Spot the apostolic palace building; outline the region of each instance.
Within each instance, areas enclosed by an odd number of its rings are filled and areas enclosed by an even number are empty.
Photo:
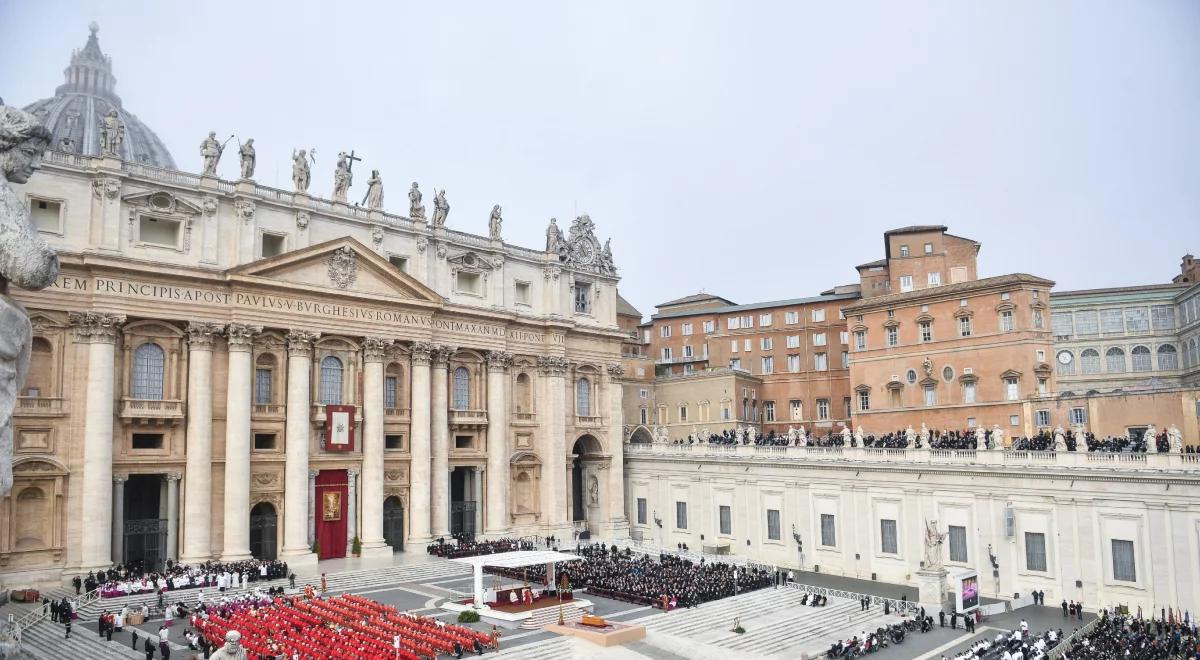
[[[623,534],[620,332],[616,324],[616,271],[586,214],[553,235],[552,252],[504,243],[497,206],[486,237],[449,229],[443,192],[428,220],[416,191],[407,217],[307,194],[307,160],[297,192],[264,187],[248,176],[235,180],[178,171],[162,142],[120,104],[110,59],[99,50],[95,26],[85,48],[74,53],[56,95],[26,108],[42,117],[55,138],[40,170],[18,192],[27,196],[37,227],[57,248],[63,267],[56,285],[39,292],[17,291],[34,324],[33,365],[15,414],[15,484],[0,510],[0,567],[7,576],[54,577],[136,559],[158,562],[279,556],[293,563],[346,555],[356,536],[365,555],[409,549],[421,552],[431,539],[459,532],[504,536],[569,534],[575,519],[599,535]],[[116,125],[122,133],[113,154],[99,147]],[[230,148],[221,167],[236,171],[239,156]]]
[[[381,176],[358,166],[363,206],[349,200],[355,153],[317,169],[297,150],[290,191],[257,184],[253,143],[203,140],[201,174],[182,172],[154,133],[123,107],[94,31],[53,96],[29,105],[55,136],[40,170],[22,187],[35,223],[60,253],[62,272],[54,287],[15,292],[34,320],[33,366],[15,415],[14,487],[0,503],[0,578],[57,580],[116,562],[280,557],[297,564],[348,555],[358,538],[365,556],[423,549],[433,539],[460,532],[491,537],[589,533],[595,538],[640,540],[645,548],[742,555],[773,566],[912,585],[928,578],[927,533],[945,536],[940,565],[957,574],[976,572],[983,596],[1015,600],[1043,590],[1049,603],[1200,610],[1200,266],[1186,255],[1175,282],[1064,292],[1036,273],[979,273],[980,242],[931,224],[886,231],[876,260],[845,268],[853,283],[799,284],[795,299],[741,303],[704,292],[663,302],[648,321],[618,294],[611,250],[587,215],[547,228],[545,248],[527,249],[503,241],[501,206],[493,207],[484,236],[453,230],[468,213],[450,214],[445,191],[433,190],[430,214],[414,182],[403,216],[384,209]],[[1065,432],[1126,447],[1151,431],[1171,440],[1167,451],[1089,451],[1058,444]],[[896,442],[933,431],[958,440],[990,436],[992,445]],[[329,200],[308,191],[310,176],[334,183]]]

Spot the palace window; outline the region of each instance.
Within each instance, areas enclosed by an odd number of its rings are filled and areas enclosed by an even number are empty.
[[[767,356],[761,358],[761,374],[769,374],[773,373],[773,357]]]
[[[935,385],[930,384],[924,386],[923,390],[924,396],[924,405],[928,407],[935,406],[937,405],[937,391]]]
[[[1082,374],[1087,375],[1096,374],[1100,373],[1100,359],[1099,352],[1094,349],[1086,349],[1081,353],[1080,358],[1082,369]]]
[[[470,409],[470,373],[468,369],[464,367],[457,367],[453,374],[453,408],[457,410],[466,410]]]
[[[846,331],[841,331],[839,334],[839,338],[840,344],[845,345],[849,345],[849,333]]]
[[[333,356],[327,356],[320,362],[319,387],[320,404],[331,405],[341,404],[342,400],[343,366],[341,361]]]
[[[133,384],[132,398],[137,399],[161,400],[163,396],[164,368],[165,354],[161,347],[153,343],[144,343],[134,351],[132,380]]]
[[[900,257],[909,257],[909,247],[906,245],[900,245]]]
[[[771,326],[773,321],[772,314],[768,313],[766,314],[760,314],[759,319],[759,327],[767,327]]]
[[[591,416],[590,404],[591,394],[591,386],[589,380],[585,378],[581,378],[577,380],[576,391],[576,396],[577,414],[580,416]]]
[[[1133,541],[1113,539],[1111,543],[1112,549],[1113,577],[1115,581],[1137,582],[1136,565]]]
[[[900,277],[900,284],[901,292],[909,292],[913,290],[913,279],[911,275],[904,275]]]
[[[960,337],[968,337],[972,335],[971,321],[970,317],[964,317],[959,317],[959,327]]]
[[[786,337],[786,348],[799,348],[800,344],[800,335],[790,335]]]
[[[273,370],[269,367],[258,366],[255,371],[255,404],[268,404],[272,403],[272,392]]]
[[[1158,368],[1161,370],[1173,370],[1178,368],[1178,364],[1176,348],[1173,345],[1165,344],[1158,347],[1157,351],[1158,357]]]
[[[384,408],[398,408],[398,377],[393,375],[387,375],[384,380]]]
[[[660,326],[660,337],[665,338],[670,338],[672,335],[672,326],[668,325]]]
[[[870,393],[866,390],[858,392],[858,405],[860,411],[868,411],[870,408]]]
[[[764,421],[767,422],[775,422],[775,401],[767,401],[763,403]]]
[[[924,255],[933,255],[933,247],[932,243],[924,243]]]
[[[668,361],[672,359],[672,349],[670,346],[662,347],[661,353],[662,355],[662,359]]]
[[[648,424],[648,409],[644,406],[639,409],[640,417],[640,422],[643,426]]]
[[[731,507],[727,505],[719,505],[719,533],[723,535],[732,536]]]
[[[817,399],[817,416],[819,421],[824,421],[829,419],[829,399]]]
[[[894,347],[898,345],[898,330],[896,326],[889,326],[886,330],[886,342],[888,347]]]
[[[1049,410],[1037,410],[1035,413],[1035,425],[1039,427],[1048,427],[1050,424],[1050,414]]]
[[[1033,571],[1043,572],[1047,571],[1047,560],[1045,536],[1043,533],[1026,532],[1024,535],[1025,539],[1025,550],[1026,570]]]
[[[975,403],[976,397],[976,386],[974,382],[963,383],[963,402],[967,404]]]
[[[388,450],[398,451],[403,449],[403,435],[397,434],[389,434],[385,436],[385,449]]]
[[[866,331],[857,331],[854,333],[855,339],[855,346],[856,350],[866,350]]]
[[[827,358],[827,354],[823,352],[814,354],[814,369],[817,371],[825,371],[828,369]]]
[[[131,449],[138,450],[151,450],[162,449],[164,436],[162,433],[133,433],[131,439]]]
[[[1131,356],[1132,370],[1136,372],[1151,371],[1153,367],[1151,353],[1148,347],[1142,346],[1135,346],[1131,352]]]
[[[787,311],[784,316],[785,320],[785,324],[795,324],[799,322],[798,319],[799,313],[796,311]]]
[[[812,322],[818,323],[820,322],[824,322],[826,317],[825,308],[817,308],[812,310],[811,314]]]
[[[775,509],[767,509],[767,540],[781,540],[781,528],[780,511]]]
[[[1002,332],[1009,332],[1013,331],[1014,327],[1013,312],[1010,310],[1003,310],[1000,314],[1000,324]]]
[[[966,529],[964,526],[960,526],[950,525],[948,528],[949,556],[950,561],[955,562],[966,563],[968,559]]]
[[[920,341],[924,343],[931,342],[933,338],[932,335],[932,322],[929,321],[919,322],[919,329]]]
[[[637,524],[642,525],[647,524],[647,499],[640,497],[636,499],[636,509],[637,507],[636,520]]]
[[[711,320],[707,320],[703,322],[703,332],[706,334],[711,334],[715,332],[715,321]]]
[[[897,535],[897,527],[895,519],[880,519],[881,551],[884,554],[897,554],[898,550]]]
[[[693,349],[691,345],[684,344],[683,349],[683,355],[685,358],[689,358],[693,357]]]
[[[760,339],[760,349],[764,351],[771,350],[773,349],[773,337],[764,337]]]
[[[836,535],[835,516],[831,514],[821,514],[820,520],[821,524],[821,545],[828,547],[836,547]]]
[[[827,346],[826,333],[815,333],[813,336],[813,346]]]
[[[676,501],[676,529],[687,529],[687,503],[682,501]]]
[[[688,409],[687,405],[680,405],[678,408],[678,418],[679,422],[683,423],[688,421]]]
[[[681,323],[681,336],[691,336],[693,333],[693,324],[689,322],[687,323]]]
[[[1004,379],[1006,396],[1006,400],[1011,401],[1015,401],[1019,399],[1019,380],[1015,377],[1007,377]]]
[[[794,421],[799,421],[803,419],[803,404],[801,400],[791,400],[789,403],[791,418]]]
[[[1105,355],[1106,359],[1106,368],[1109,373],[1121,373],[1125,372],[1125,352],[1120,348],[1114,347],[1107,350]]]
[[[254,433],[254,449],[262,451],[274,450],[276,447],[276,443],[277,435],[274,433]]]
[[[1081,407],[1071,408],[1069,417],[1071,425],[1082,425],[1087,423],[1087,416],[1086,409]]]
[[[928,272],[927,275],[927,283],[929,287],[936,287],[941,285],[940,272]]]
[[[841,368],[845,369],[849,368],[849,351],[841,351]]]
[[[740,358],[731,358],[729,365],[731,369],[742,369],[742,366]]]

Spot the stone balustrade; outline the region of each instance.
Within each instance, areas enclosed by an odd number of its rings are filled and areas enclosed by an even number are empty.
[[[184,418],[185,407],[182,400],[152,399],[138,399],[125,397],[121,399],[120,417],[125,420],[180,420]]]
[[[910,449],[858,447],[783,446],[627,443],[623,446],[628,457],[655,456],[713,460],[752,460],[822,462],[845,462],[978,467],[1017,467],[1157,471],[1170,470],[1200,474],[1200,454],[1172,453],[1128,453],[939,449]]]
[[[64,414],[64,400],[60,397],[20,396],[17,400],[16,408],[14,412],[14,416],[59,416]]]

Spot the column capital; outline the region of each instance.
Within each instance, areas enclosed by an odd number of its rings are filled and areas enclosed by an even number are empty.
[[[569,367],[569,363],[565,357],[557,356],[543,356],[538,358],[537,363],[538,368],[544,375],[561,377],[564,376]]]
[[[315,479],[318,475],[320,471],[314,470],[309,470],[308,473],[308,477],[310,481]]]
[[[394,340],[388,339],[381,337],[368,336],[363,338],[361,345],[365,362],[381,362],[387,353],[393,346]]]
[[[262,326],[258,326],[238,323],[230,323],[227,329],[227,346],[230,351],[248,351],[252,350],[253,342],[255,336],[262,332]]]
[[[211,351],[215,338],[223,333],[225,328],[224,324],[204,321],[189,321],[188,325],[185,331],[188,337],[189,350],[206,350]]]
[[[178,472],[169,472],[164,475],[164,477],[168,483],[171,482],[179,482],[182,478],[182,474]]]
[[[487,363],[489,372],[502,372],[508,369],[513,362],[513,356],[511,353],[502,351],[489,351],[485,356]]]
[[[352,479],[360,475],[360,470],[355,468],[351,468],[347,470],[348,474],[348,478]]]
[[[431,342],[414,342],[411,347],[411,360],[414,365],[429,365],[434,346]]]
[[[114,484],[124,484],[128,479],[128,475],[124,474],[115,474],[111,477]]]
[[[609,365],[606,368],[609,375],[614,381],[619,381],[624,376],[625,372],[624,366],[618,363]]]
[[[451,356],[458,350],[457,347],[439,344],[433,346],[432,357],[433,366],[438,367],[446,367]]]
[[[286,336],[289,356],[308,357],[311,351],[313,342],[320,336],[320,333],[301,330],[289,330]]]
[[[69,315],[69,322],[74,332],[76,340],[81,343],[116,343],[118,329],[126,322],[126,315],[89,311],[77,312],[71,311]]]

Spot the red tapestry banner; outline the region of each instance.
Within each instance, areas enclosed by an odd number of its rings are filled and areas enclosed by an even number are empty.
[[[315,535],[319,545],[318,559],[345,558],[348,539],[348,476],[346,470],[321,470],[316,477],[314,515]]]
[[[325,409],[326,417],[326,424],[324,448],[326,451],[349,452],[354,450],[355,438],[355,428],[354,424],[356,407],[352,405],[326,405]]]

